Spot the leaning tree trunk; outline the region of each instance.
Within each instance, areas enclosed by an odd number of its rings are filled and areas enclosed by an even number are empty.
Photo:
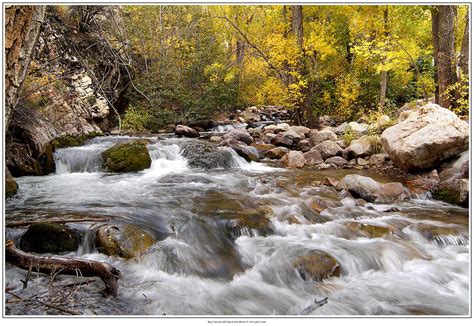
[[[459,62],[460,69],[463,74],[468,78],[469,78],[469,10],[466,14],[465,20],[466,20],[463,38],[461,46],[461,52]]]
[[[385,107],[386,95],[388,80],[388,71],[383,69],[380,73],[380,87],[379,106],[382,111]],[[386,41],[389,35],[388,26],[388,7],[387,5],[384,9],[383,13],[384,19],[384,37]]]
[[[12,113],[18,102],[18,92],[25,78],[28,68],[36,43],[38,39],[42,23],[44,20],[46,6],[9,5],[5,7],[5,131],[9,124]]]
[[[452,106],[451,97],[448,91],[449,86],[455,83],[456,77],[455,42],[454,44],[455,27],[454,23],[456,15],[456,6],[438,6],[439,14],[438,18],[439,20],[439,31],[438,35],[439,49],[437,56],[438,60],[438,81],[439,105],[448,108]]]
[[[439,105],[439,95],[438,72],[438,63],[439,41],[439,11],[437,5],[431,10],[432,26],[433,51],[434,69],[435,91],[435,103]]]

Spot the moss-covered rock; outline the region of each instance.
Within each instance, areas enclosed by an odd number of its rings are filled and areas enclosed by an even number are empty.
[[[12,176],[8,168],[6,168],[5,175],[5,197],[8,198],[12,197],[17,193],[18,189],[18,185]]]
[[[140,256],[151,246],[155,243],[155,239],[148,233],[136,226],[131,224],[127,224],[123,225],[104,225],[99,228],[96,233],[95,242],[96,247],[100,252],[110,256],[119,256],[125,258],[131,258]]]
[[[24,251],[40,253],[57,253],[77,250],[81,242],[82,235],[79,231],[60,224],[45,222],[32,223],[24,235],[20,238],[19,247]]]
[[[56,149],[68,147],[73,147],[80,146],[84,145],[85,142],[90,139],[99,136],[103,136],[103,132],[92,132],[87,134],[73,135],[68,134],[60,136],[56,138],[51,141],[52,146]]]
[[[301,256],[295,259],[292,264],[297,270],[302,279],[306,281],[313,281],[320,282],[324,279],[332,277],[336,277],[340,276],[341,268],[339,264],[336,259],[327,253],[319,250],[314,250],[307,254],[308,255]]]
[[[437,189],[433,193],[433,198],[450,203],[455,205],[459,205],[465,207],[469,206],[469,179],[456,179],[449,181],[440,183]]]
[[[139,141],[129,142],[115,145],[102,153],[102,165],[105,170],[111,172],[133,172],[142,170],[151,167],[151,159],[145,142]]]

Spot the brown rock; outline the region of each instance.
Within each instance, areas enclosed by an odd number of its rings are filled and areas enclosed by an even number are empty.
[[[265,156],[271,159],[280,159],[284,156],[289,153],[289,149],[285,147],[278,147],[274,148],[265,152]]]
[[[192,128],[182,125],[177,125],[175,130],[175,134],[179,136],[189,137],[192,138],[196,138],[200,135],[198,131]]]
[[[323,162],[323,160],[319,151],[315,150],[309,151],[303,154],[306,164],[307,165],[315,165],[319,164]]]
[[[293,168],[300,168],[304,167],[305,163],[305,158],[302,152],[298,151],[294,151],[292,149],[289,153],[282,157],[281,161],[286,167]]]
[[[327,278],[340,276],[341,268],[339,264],[335,258],[325,252],[318,250],[314,250],[306,255],[301,256],[294,260],[292,264],[297,270],[302,279],[306,281],[313,281],[320,282]]]

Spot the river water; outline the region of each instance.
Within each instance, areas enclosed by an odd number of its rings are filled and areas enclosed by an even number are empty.
[[[86,314],[167,315],[397,315],[464,315],[469,313],[469,210],[424,198],[416,198],[392,205],[370,204],[358,207],[353,199],[341,199],[335,190],[318,184],[327,176],[339,178],[348,173],[366,174],[381,182],[398,181],[396,177],[355,170],[295,170],[283,169],[270,162],[248,163],[232,151],[233,161],[229,167],[204,171],[190,168],[186,159],[180,155],[181,145],[188,140],[151,138],[148,147],[152,160],[151,168],[137,173],[114,174],[100,171],[100,153],[117,142],[128,141],[131,137],[97,137],[83,146],[57,150],[55,156],[57,173],[46,176],[17,178],[20,193],[6,204],[6,221],[53,217],[106,216],[116,222],[133,223],[145,229],[158,240],[141,258],[128,260],[98,253],[93,244],[93,236],[96,225],[92,223],[70,223],[74,227],[86,230],[83,246],[68,255],[108,262],[120,269],[123,275],[119,282],[119,295],[115,298],[102,298],[97,291],[101,286],[100,280],[75,294],[77,301],[70,306]],[[341,275],[317,282],[303,278],[291,263],[298,257],[316,249],[323,251],[334,257],[341,266]],[[6,285],[21,295],[30,295],[45,288],[47,277],[34,277],[25,291],[20,288],[26,272],[7,264],[5,279]],[[229,233],[229,224],[250,216],[267,217],[270,223],[262,228],[244,228]],[[381,237],[369,237],[352,227],[356,223],[387,227],[393,231]],[[9,304],[7,314],[42,314],[45,307]],[[316,199],[324,200],[331,207],[319,212],[310,204]],[[25,229],[7,229],[5,237],[17,239]],[[316,309],[311,309],[312,302],[326,298],[328,303]],[[71,277],[57,277],[61,281],[70,283]]]

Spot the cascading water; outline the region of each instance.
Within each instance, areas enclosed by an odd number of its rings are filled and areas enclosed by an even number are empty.
[[[100,170],[100,153],[118,142],[130,140],[126,137],[99,137],[80,147],[58,150],[55,154],[57,173],[46,176],[17,178],[20,193],[6,204],[6,221],[67,216],[107,216],[112,222],[126,222],[142,226],[158,240],[141,258],[128,260],[98,253],[93,244],[95,225],[91,223],[71,224],[85,230],[84,243],[79,250],[68,254],[111,263],[122,271],[118,298],[104,299],[94,291],[78,291],[81,312],[88,314],[213,315],[283,315],[287,314],[338,315],[412,315],[416,314],[465,315],[469,313],[469,225],[468,210],[432,200],[413,199],[391,205],[373,204],[358,206],[354,200],[347,198],[341,200],[334,189],[316,184],[327,176],[339,178],[348,173],[365,173],[361,171],[339,170],[290,170],[275,168],[263,163],[247,162],[230,148],[218,148],[232,154],[232,167],[206,170],[191,168],[189,162],[181,154],[182,147],[188,140],[171,139],[163,140],[151,139],[148,147],[152,162],[151,168],[135,173],[106,173]],[[335,258],[341,267],[341,275],[318,282],[303,278],[294,265],[294,260],[315,250],[323,251]],[[5,278],[9,287],[28,296],[46,285],[47,278],[31,278],[26,290],[21,290],[26,272],[7,264]],[[15,304],[7,314],[34,314],[42,311]],[[329,208],[319,211],[312,204],[316,200],[324,200]],[[7,228],[7,237],[17,238],[22,234],[16,229]],[[311,304],[326,297],[329,301],[317,309]],[[394,178],[373,174],[372,178],[386,182]],[[100,288],[101,282],[94,282],[93,289]]]

